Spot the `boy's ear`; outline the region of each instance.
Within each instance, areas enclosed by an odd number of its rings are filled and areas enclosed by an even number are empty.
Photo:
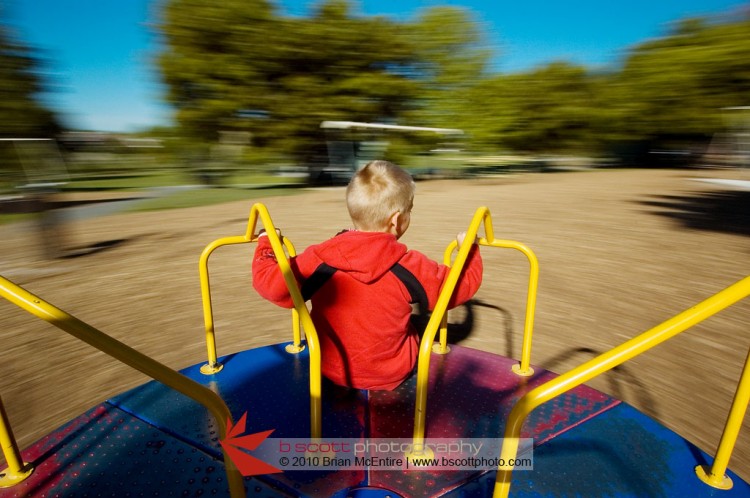
[[[401,211],[397,211],[391,215],[388,221],[388,232],[396,234],[399,225],[398,225],[401,214]]]

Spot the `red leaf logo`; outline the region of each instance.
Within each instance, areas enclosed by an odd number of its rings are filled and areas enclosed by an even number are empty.
[[[255,449],[274,431],[273,429],[248,435],[241,436],[239,435],[245,432],[247,412],[245,412],[236,425],[232,425],[231,419],[227,421],[227,435],[226,439],[220,441],[221,446],[243,476],[249,476],[274,473],[279,473],[283,471],[259,459],[252,456],[242,449],[251,451]]]

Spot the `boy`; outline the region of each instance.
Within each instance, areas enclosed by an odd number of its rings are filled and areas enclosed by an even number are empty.
[[[312,306],[311,317],[319,335],[323,375],[336,384],[359,389],[393,390],[413,372],[418,353],[419,334],[410,321],[413,301],[425,301],[430,311],[434,308],[449,268],[435,262],[418,252],[409,250],[397,240],[408,230],[416,185],[406,171],[387,161],[372,161],[355,174],[346,191],[347,206],[355,230],[344,231],[325,242],[310,247],[289,261],[305,299],[311,298]],[[261,296],[283,307],[292,308],[293,304],[267,237],[260,234],[252,265],[253,285]],[[482,275],[482,261],[476,244],[470,252],[450,305],[455,307],[469,300],[480,287]],[[462,233],[457,236],[460,244],[466,233]]]

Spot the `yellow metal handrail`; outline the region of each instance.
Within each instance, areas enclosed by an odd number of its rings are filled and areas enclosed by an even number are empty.
[[[506,462],[513,460],[517,455],[521,430],[527,417],[535,408],[675,336],[687,329],[750,295],[750,275],[700,303],[653,328],[594,358],[525,394],[514,406],[508,417],[500,459]],[[746,363],[716,458],[706,481],[711,484],[725,480],[724,473],[742,421],[747,403],[750,398],[750,368]],[[493,497],[504,498],[508,496],[512,473],[512,467],[499,467]]]
[[[224,367],[218,362],[215,335],[215,329],[213,317],[208,260],[213,251],[222,246],[247,243],[258,241],[254,233],[255,224],[252,220],[253,215],[257,210],[256,206],[263,206],[257,203],[251,208],[250,220],[252,224],[248,224],[247,232],[243,235],[220,238],[207,245],[202,252],[199,263],[199,271],[206,338],[208,358],[207,364],[202,366],[200,370],[203,374],[214,374]],[[296,308],[292,309],[293,330],[293,343],[296,348],[294,352],[298,352],[302,350],[298,312]],[[282,237],[284,246],[291,257],[296,255],[294,246],[286,237]],[[282,250],[281,255],[286,261],[286,256]]]
[[[530,366],[531,342],[539,271],[537,258],[529,248],[520,243],[513,241],[495,239],[490,213],[488,207],[481,207],[476,210],[465,237],[447,277],[421,340],[417,366],[417,380],[413,439],[415,448],[423,448],[425,429],[427,387],[429,373],[430,353],[434,350],[439,353],[447,352],[447,332],[446,317],[447,307],[472,246],[477,237],[480,226],[484,225],[485,237],[478,240],[480,245],[518,249],[526,255],[530,263],[530,274],[521,365],[514,365],[513,370],[520,375],[531,375],[533,371]],[[454,240],[447,248],[444,257],[446,264],[450,266],[450,257],[457,244]],[[433,348],[435,336],[440,328],[440,348]]]
[[[750,349],[748,354],[727,419],[716,453],[713,464],[710,468],[700,465],[695,468],[696,475],[707,484],[720,489],[730,489],[732,485],[731,479],[725,475],[746,411],[750,402]]]
[[[469,253],[477,237],[479,226],[489,215],[489,208],[481,207],[476,210],[464,240],[460,247],[454,263],[449,272],[420,343],[417,365],[417,373],[413,441],[413,446],[417,455],[422,453],[425,448],[424,443],[428,380],[430,359],[436,333],[441,325],[451,297]],[[485,227],[486,236],[491,237],[491,225]]]
[[[205,407],[214,417],[218,426],[221,440],[226,438],[227,423],[232,421],[231,414],[225,403],[216,393],[194,381],[113,338],[31,293],[14,283],[0,276],[0,296],[30,313],[46,321],[131,367],[153,378],[191,398]],[[23,464],[15,441],[6,419],[0,425],[0,436],[4,451],[9,448],[5,456],[11,472],[27,471],[28,467]],[[224,460],[231,496],[235,498],[246,495],[242,477],[226,453],[224,451]]]
[[[8,466],[5,472],[0,475],[0,488],[5,488],[10,487],[21,482],[31,475],[33,471],[33,466],[24,462],[12,431],[10,423],[1,398],[0,399],[0,444],[4,456]]]
[[[490,215],[488,211],[485,218],[485,237],[479,239],[478,244],[486,246],[515,249],[523,253],[529,261],[530,268],[527,295],[526,311],[521,358],[521,363],[512,365],[512,371],[521,376],[531,376],[534,372],[530,364],[534,318],[539,276],[539,267],[538,260],[532,250],[522,243],[510,240],[494,239]],[[437,353],[443,354],[449,351],[447,344],[447,312],[442,317],[440,329],[440,345],[432,349]],[[445,250],[444,257],[444,262],[447,266],[451,266],[452,253],[458,245],[457,241],[452,241]]]
[[[245,235],[221,238],[211,243],[204,249],[199,262],[200,278],[208,354],[208,363],[201,368],[201,373],[210,374],[219,371],[222,367],[218,362],[217,357],[208,268],[208,258],[215,249],[223,245],[249,243],[258,240],[255,230],[259,218],[265,230],[284,279],[294,304],[293,315],[293,344],[286,351],[297,352],[302,350],[300,331],[300,323],[304,330],[310,359],[310,396],[311,438],[322,438],[322,423],[321,392],[322,388],[321,371],[321,360],[317,333],[283,248],[289,252],[290,257],[295,255],[295,249],[287,238],[278,235],[266,207],[260,203],[255,203],[251,209]]]

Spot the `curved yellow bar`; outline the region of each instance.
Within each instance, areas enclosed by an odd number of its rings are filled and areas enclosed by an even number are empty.
[[[443,315],[439,329],[439,344],[433,346],[432,351],[438,354],[447,354],[450,350],[448,343],[447,328],[448,330],[448,314],[447,311]],[[457,240],[452,240],[445,249],[444,254],[443,263],[450,268],[453,265],[452,258],[453,251],[459,246]]]
[[[699,466],[695,469],[697,476],[707,484],[720,489],[730,489],[733,485],[730,477],[725,475],[732,453],[750,401],[750,351],[749,351],[736,391],[730,411],[719,443],[714,461],[710,468]]]
[[[217,358],[208,269],[208,258],[215,249],[224,245],[246,243],[257,241],[255,230],[259,220],[263,225],[294,304],[292,312],[293,345],[286,346],[288,352],[302,352],[300,325],[304,329],[310,354],[311,437],[318,438],[322,437],[321,381],[321,362],[318,337],[313,323],[303,299],[284,250],[292,257],[296,255],[295,248],[286,237],[279,237],[266,207],[260,203],[256,203],[251,208],[245,235],[240,236],[226,237],[212,242],[204,250],[199,261],[200,278],[208,354],[208,363],[201,368],[201,373],[210,374],[219,371],[222,367],[218,362]]]
[[[208,359],[208,363],[200,369],[201,373],[208,375],[215,373],[221,370],[224,367],[218,363],[216,350],[215,333],[213,318],[211,297],[210,292],[210,282],[208,270],[208,260],[212,252],[219,247],[226,245],[245,243],[250,241],[244,236],[236,236],[232,237],[227,237],[216,240],[209,244],[203,251],[200,258],[199,265],[200,284],[202,297]]]
[[[420,447],[424,440],[426,417],[426,406],[427,384],[429,373],[430,351],[445,355],[449,350],[447,343],[447,305],[452,295],[472,245],[477,238],[479,227],[484,224],[485,237],[478,240],[479,245],[516,249],[520,251],[529,259],[530,271],[521,363],[513,367],[513,371],[519,375],[526,376],[533,374],[533,370],[530,366],[530,360],[535,307],[538,284],[539,267],[537,258],[527,246],[515,241],[495,239],[490,213],[488,207],[481,207],[476,210],[463,243],[459,249],[455,260],[451,265],[451,256],[458,243],[453,240],[444,251],[444,263],[451,268],[421,341],[417,369],[417,387],[415,407],[413,440],[415,447]],[[440,330],[440,346],[433,346],[437,330]]]
[[[530,267],[525,320],[521,359],[520,364],[513,367],[513,371],[517,374],[523,376],[529,376],[533,374],[533,370],[530,365],[532,340],[535,310],[536,298],[538,289],[539,271],[539,264],[535,254],[528,247],[521,243],[510,240],[494,240],[485,242],[492,247],[511,248],[520,251],[527,257]]]
[[[521,430],[528,415],[537,407],[555,397],[560,395],[658,345],[750,295],[750,275],[700,303],[655,327],[592,359],[527,393],[515,404],[508,417],[500,458],[508,461],[516,457]],[[498,468],[493,498],[504,498],[508,496],[513,468]],[[722,475],[729,457],[722,451],[722,459],[719,463]],[[733,427],[742,424],[738,414],[730,413]],[[733,429],[727,434],[732,443],[725,443],[733,448],[736,435]],[[744,389],[750,390],[749,382],[743,373]],[[741,395],[740,404],[745,397],[750,395],[746,391]]]
[[[5,278],[0,277],[0,295],[12,303],[59,328],[105,353],[180,392],[206,407],[216,420],[221,438],[225,439],[227,425],[232,419],[231,414],[224,402],[216,393],[192,380],[115,339],[34,295]],[[243,479],[226,454],[224,458],[231,496],[236,497],[245,495]]]
[[[284,279],[288,288],[296,310],[299,314],[300,323],[305,332],[310,359],[311,437],[315,439],[322,437],[322,423],[321,392],[322,388],[321,373],[321,358],[317,333],[308,310],[303,299],[296,280],[283,250],[282,244],[266,208],[263,204],[257,203],[252,207],[246,237],[253,232],[258,219],[262,221]]]
[[[496,240],[492,238],[491,218],[488,212],[485,219],[485,225],[486,237],[479,240],[479,244],[485,246],[516,249],[524,254],[529,261],[530,268],[524,329],[521,359],[520,364],[513,366],[513,370],[517,375],[528,376],[534,374],[530,364],[535,308],[539,276],[539,264],[536,256],[531,249],[522,243],[510,240]],[[434,352],[444,354],[449,351],[447,344],[447,313],[443,317],[440,329],[440,346],[433,348]],[[444,265],[451,266],[451,257],[454,250],[458,245],[456,241],[452,241],[447,247],[444,253]]]
[[[485,221],[485,231],[488,237],[492,236],[491,223],[489,219],[489,210],[485,207],[479,207],[476,211],[463,242],[459,250],[454,263],[449,272],[422,338],[420,346],[417,364],[417,378],[413,441],[415,447],[419,448],[424,447],[427,387],[429,372],[430,355],[432,350],[436,333],[441,324],[459,277],[469,253],[476,239],[479,226]]]
[[[301,341],[301,337],[300,316],[297,308],[292,308],[292,321],[293,343],[286,346],[286,351],[293,354],[303,351],[305,348]],[[287,253],[290,258],[296,256],[296,251],[293,245],[289,239],[282,236],[282,241]]]
[[[21,482],[27,478],[33,473],[34,467],[29,464],[24,462],[12,431],[10,423],[1,398],[0,399],[0,445],[7,464],[7,469],[0,476],[0,488],[5,488],[13,486]]]
[[[202,252],[199,263],[199,273],[204,319],[208,360],[207,364],[202,366],[200,370],[203,374],[209,375],[219,371],[224,367],[217,361],[217,354],[210,288],[210,281],[208,267],[208,260],[213,251],[222,246],[257,241],[257,236],[253,236],[257,220],[257,213],[254,217],[258,206],[266,207],[261,204],[256,204],[251,209],[249,220],[245,235],[220,238],[207,245]],[[299,315],[296,308],[292,310],[293,332],[293,346],[286,349],[291,352],[298,352],[304,349],[302,345],[299,324]],[[284,236],[283,243],[290,257],[296,256],[295,248],[291,242]]]

